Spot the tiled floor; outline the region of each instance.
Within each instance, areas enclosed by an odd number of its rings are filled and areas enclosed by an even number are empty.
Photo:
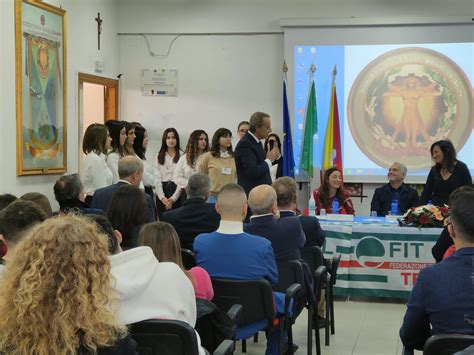
[[[406,308],[405,303],[390,303],[383,300],[375,301],[363,300],[365,301],[335,301],[336,334],[331,336],[329,347],[324,346],[324,329],[320,331],[322,342],[322,355],[401,355],[402,347],[398,334]],[[307,355],[306,321],[306,311],[303,311],[294,327],[294,342],[300,346],[296,355]],[[247,355],[263,355],[265,351],[265,335],[261,332],[259,342],[254,344],[252,339],[247,342]],[[235,354],[241,354],[241,344],[238,342]],[[314,331],[313,334],[313,354],[316,354],[314,343]],[[420,355],[422,352],[415,352],[415,355]]]

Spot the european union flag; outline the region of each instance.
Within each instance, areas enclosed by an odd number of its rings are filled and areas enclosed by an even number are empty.
[[[294,169],[295,165],[293,151],[293,147],[291,129],[291,123],[288,106],[286,87],[286,82],[287,81],[283,80],[283,153],[283,176],[287,176],[294,177]]]

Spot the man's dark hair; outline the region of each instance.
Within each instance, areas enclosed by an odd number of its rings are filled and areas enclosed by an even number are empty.
[[[256,130],[264,125],[264,119],[268,117],[269,119],[270,115],[269,114],[262,112],[255,112],[251,117],[249,121],[249,131],[253,133],[255,133]]]
[[[30,227],[47,219],[47,215],[34,203],[30,201],[18,199],[12,203],[0,212],[0,232],[8,243],[17,244]]]
[[[59,204],[61,209],[64,205],[68,205],[72,202],[75,202],[78,198],[79,194],[82,192],[83,188],[80,178],[78,174],[71,174],[62,176],[57,180],[53,188],[54,192],[55,198]]]
[[[3,194],[1,195],[0,196],[0,211],[2,210],[17,199],[17,197],[11,194]]]
[[[115,236],[113,227],[107,217],[100,215],[94,214],[90,214],[86,217],[90,219],[97,225],[98,230],[101,234],[105,234],[107,237],[108,248],[109,254],[113,255],[117,252],[118,242]]]
[[[474,243],[474,210],[469,206],[474,206],[474,189],[471,187],[463,187],[455,190],[450,197],[450,218],[454,228],[461,234],[461,238],[467,242]]]

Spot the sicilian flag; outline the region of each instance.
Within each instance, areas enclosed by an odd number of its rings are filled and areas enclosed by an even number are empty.
[[[291,130],[291,122],[289,113],[287,96],[286,85],[286,80],[283,80],[283,153],[283,176],[287,176],[294,177],[294,170],[295,164],[293,150],[293,146]]]
[[[334,74],[332,86],[330,109],[324,144],[323,161],[323,169],[326,170],[335,166],[342,171],[342,152],[339,119],[337,98],[335,80],[335,74]]]
[[[316,95],[314,79],[312,83],[308,99],[308,103],[306,112],[304,133],[300,167],[307,172],[309,176],[313,177],[313,151],[314,137],[317,133],[318,129],[317,120]]]

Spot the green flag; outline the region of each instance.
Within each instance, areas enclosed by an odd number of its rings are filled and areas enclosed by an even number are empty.
[[[313,79],[308,100],[308,104],[306,112],[305,123],[305,127],[304,131],[302,152],[300,165],[301,169],[307,171],[310,176],[313,177],[313,138],[317,131],[317,116],[316,101],[315,84]]]

